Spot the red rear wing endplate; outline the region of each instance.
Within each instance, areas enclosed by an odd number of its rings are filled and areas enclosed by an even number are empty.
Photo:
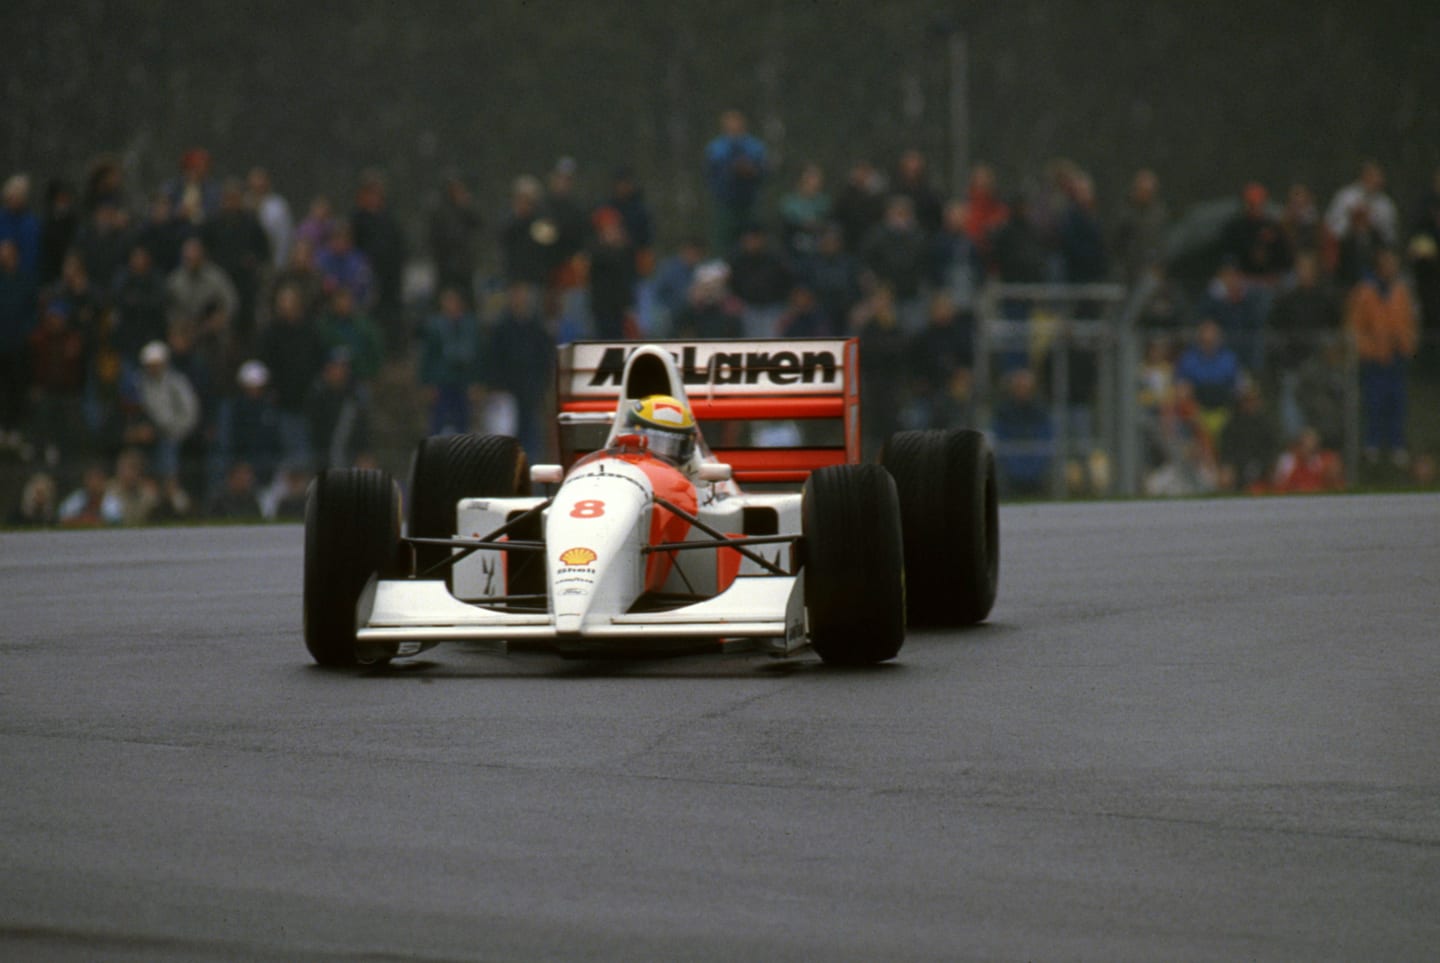
[[[652,341],[675,358],[692,411],[704,430],[704,422],[833,420],[843,425],[843,446],[741,448],[717,447],[716,456],[733,467],[737,480],[755,482],[800,482],[818,467],[860,461],[860,410],[858,342],[857,338],[712,341]],[[557,400],[560,413],[612,413],[620,397],[625,359],[642,342],[579,342],[559,348],[557,362]],[[561,425],[561,453],[567,465],[596,446],[596,432],[569,431]],[[712,445],[723,439],[708,438]]]

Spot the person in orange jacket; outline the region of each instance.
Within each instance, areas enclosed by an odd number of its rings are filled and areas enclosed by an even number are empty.
[[[1385,248],[1377,253],[1373,272],[1365,277],[1351,292],[1347,306],[1346,323],[1355,340],[1358,358],[1364,416],[1363,444],[1366,461],[1377,462],[1381,447],[1388,449],[1395,466],[1405,468],[1409,460],[1405,436],[1407,395],[1406,372],[1408,361],[1416,353],[1418,332],[1414,302],[1399,275],[1400,262],[1395,250]]]

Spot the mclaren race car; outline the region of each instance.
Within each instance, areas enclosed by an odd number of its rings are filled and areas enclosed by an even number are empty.
[[[441,642],[539,645],[572,657],[756,649],[783,656],[809,645],[826,662],[867,665],[896,657],[910,623],[961,624],[984,620],[993,605],[998,574],[999,534],[993,457],[983,435],[968,430],[901,432],[886,441],[879,464],[859,464],[858,345],[854,339],[793,341],[580,343],[560,348],[557,383],[562,464],[529,466],[516,439],[493,435],[436,436],[421,441],[413,459],[405,533],[398,485],[384,471],[357,469],[322,472],[311,485],[305,521],[304,637],[313,659],[326,666],[369,665],[416,654]]]

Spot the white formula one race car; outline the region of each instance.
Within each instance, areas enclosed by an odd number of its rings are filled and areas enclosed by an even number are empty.
[[[389,475],[374,469],[323,471],[311,486],[305,521],[304,632],[308,652],[323,666],[372,665],[415,654],[446,641],[539,645],[571,657],[757,649],[784,656],[808,645],[827,663],[868,664],[893,659],[903,644],[907,622],[952,626],[982,621],[993,605],[998,574],[999,532],[993,455],[981,433],[966,430],[901,432],[888,439],[878,464],[859,464],[858,345],[855,340],[581,343],[560,348],[557,384],[562,465],[528,465],[515,439],[492,435],[437,436],[420,442],[412,466],[407,531],[401,535],[401,492]],[[710,430],[716,451],[699,435],[700,422]],[[740,481],[762,483],[762,491],[741,491]],[[532,483],[552,493],[532,496]]]

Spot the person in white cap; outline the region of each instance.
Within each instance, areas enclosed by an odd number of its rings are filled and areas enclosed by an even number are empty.
[[[140,352],[142,371],[137,385],[140,403],[150,427],[147,440],[152,447],[152,462],[155,473],[161,479],[174,478],[178,473],[179,450],[182,443],[197,427],[200,416],[200,405],[194,389],[184,374],[171,368],[169,348],[159,340],[147,343]]]
[[[217,416],[217,431],[209,480],[212,491],[218,490],[233,465],[240,462],[248,463],[260,485],[268,484],[279,461],[281,453],[280,412],[270,388],[271,374],[266,364],[258,359],[251,359],[239,366],[237,377],[240,392],[223,403]]]

